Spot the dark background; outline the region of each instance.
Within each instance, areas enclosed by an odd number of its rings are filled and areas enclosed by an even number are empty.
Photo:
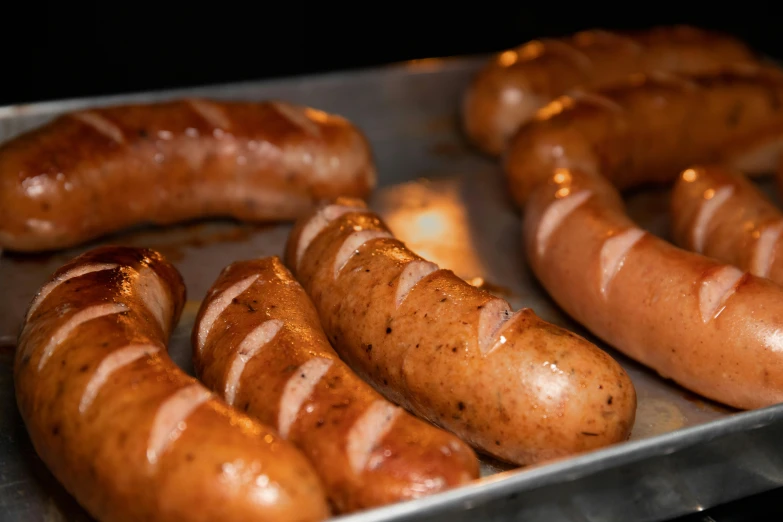
[[[583,28],[641,28],[658,24],[686,23],[734,33],[762,52],[783,59],[783,40],[775,2],[717,2],[688,7],[686,2],[610,2],[605,8],[594,2],[555,2],[546,0],[507,2],[449,2],[437,9],[434,3],[368,2],[352,4],[354,8],[335,8],[336,2],[313,3],[291,0],[245,2],[196,0],[189,3],[153,2],[30,2],[10,0],[0,7],[0,39],[5,39],[2,59],[11,74],[0,73],[0,106],[5,104],[254,79],[359,67],[416,58],[490,52],[503,49],[536,37],[563,35]]]
[[[764,54],[783,60],[783,33],[773,2],[690,3],[632,2],[607,4],[540,1],[442,3],[439,9],[432,3],[356,3],[354,8],[336,8],[334,2],[307,3],[284,0],[280,2],[194,2],[189,3],[133,2],[74,3],[70,2],[7,2],[0,10],[3,66],[0,73],[0,105],[287,76],[362,67],[411,59],[491,52],[504,49],[537,37],[558,36],[589,28],[643,28],[653,25],[683,23],[733,33]],[[781,517],[783,510],[780,504],[781,490],[681,519],[685,522],[733,522]]]

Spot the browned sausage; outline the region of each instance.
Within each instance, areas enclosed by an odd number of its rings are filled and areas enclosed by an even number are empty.
[[[428,495],[466,483],[478,477],[478,460],[470,447],[453,435],[427,424],[386,400],[348,368],[331,347],[321,327],[317,313],[305,291],[277,257],[235,262],[224,269],[202,303],[193,333],[194,359],[197,372],[203,381],[239,410],[245,411],[278,430],[282,436],[296,444],[311,459],[333,503],[339,512],[348,512]]]
[[[225,217],[249,221],[271,221],[295,219],[311,208],[315,202],[343,195],[365,198],[376,183],[371,148],[362,133],[345,119],[310,108],[279,102],[250,103],[192,99],[140,105],[97,108],[64,115],[47,124],[0,145],[0,248],[22,251],[50,250],[71,246],[140,224],[166,225],[198,218]]]
[[[558,98],[541,110],[537,119],[522,127],[512,140],[504,160],[511,191],[516,202],[522,205],[538,181],[547,179],[555,168],[575,168],[587,173],[603,175],[620,191],[645,184],[673,182],[682,170],[694,164],[722,160],[723,147],[747,135],[753,135],[783,120],[783,75],[778,69],[747,66],[730,68],[718,73],[687,77],[652,75],[631,77],[627,83],[602,90]],[[774,171],[776,158],[769,156],[766,171]],[[748,158],[736,157],[738,162]]]
[[[686,26],[662,26],[642,31],[614,32],[599,30],[584,31],[565,37],[534,40],[516,48],[498,54],[477,73],[464,95],[462,111],[463,128],[472,142],[484,152],[493,155],[501,154],[510,138],[518,128],[532,119],[536,111],[554,99],[577,87],[593,89],[620,81],[630,74],[659,71],[695,74],[730,64],[757,61],[756,54],[742,42],[728,35]]]
[[[389,399],[424,418],[455,433],[481,451],[512,463],[529,464],[593,449],[627,439],[635,418],[636,394],[628,375],[610,356],[581,337],[546,322],[526,308],[514,313],[507,302],[468,284],[453,273],[419,257],[393,236],[382,220],[359,201],[341,199],[298,221],[289,237],[285,260],[312,298],[326,333],[339,354],[354,370]]]
[[[711,165],[694,167],[683,171],[674,187],[671,202],[671,222],[674,242],[683,248],[697,252],[735,266],[756,276],[769,278],[779,284],[783,283],[783,213],[740,171],[725,167]]]
[[[626,214],[618,191],[603,177],[581,173],[577,170],[560,169],[537,185],[525,206],[524,233],[528,260],[535,274],[553,298],[564,310],[598,337],[666,377],[699,394],[737,408],[757,408],[781,402],[783,396],[783,288],[769,280],[748,274],[737,268],[700,255],[682,250],[640,229]]]
[[[155,251],[104,246],[85,253],[59,269],[41,289],[32,303],[19,340],[15,363],[16,400],[36,452],[63,486],[98,520],[108,521],[323,520],[329,515],[324,489],[305,456],[267,427],[233,410],[199,383],[180,370],[167,355],[165,345],[184,305],[185,289],[178,271]]]

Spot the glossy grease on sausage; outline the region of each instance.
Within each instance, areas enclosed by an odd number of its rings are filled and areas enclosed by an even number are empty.
[[[535,120],[520,128],[510,144],[504,159],[504,166],[513,200],[521,206],[538,183],[547,179],[556,168],[578,169],[584,172],[604,176],[620,191],[648,184],[672,183],[681,171],[694,164],[722,160],[725,148],[745,136],[755,136],[761,131],[770,132],[776,122],[783,122],[783,74],[779,69],[759,66],[738,66],[724,69],[719,72],[689,77],[657,74],[633,76],[625,82],[608,88],[560,97],[542,109]],[[773,171],[777,165],[777,157],[769,155],[757,159],[766,159],[766,165],[759,165],[760,170]],[[737,163],[749,160],[739,154],[732,159]]]
[[[306,458],[291,444],[281,439],[273,430],[232,409],[193,378],[178,368],[166,353],[166,343],[185,303],[185,288],[180,275],[161,255],[151,250],[103,246],[79,256],[58,270],[34,299],[19,338],[14,377],[17,403],[35,450],[53,474],[91,515],[100,521],[160,521],[267,520],[316,521],[330,516],[322,485]]]
[[[783,213],[762,193],[760,189],[739,170],[717,165],[695,166],[682,172],[675,185],[671,198],[671,219],[673,240],[681,247],[727,263],[760,277],[767,277],[779,284],[783,284]]]
[[[757,56],[746,44],[728,35],[687,26],[661,26],[641,31],[626,31],[586,30],[565,37],[538,39],[497,54],[476,74],[464,95],[462,105],[462,126],[470,140],[482,151],[495,156],[500,155],[517,129],[532,119],[536,111],[554,99],[576,88],[593,89],[615,83],[634,73],[666,72],[692,74],[702,73],[730,64],[756,62]]]
[[[201,306],[193,333],[194,361],[197,373],[205,383],[238,409],[245,411],[278,430],[282,436],[297,445],[313,462],[337,511],[344,513],[424,496],[464,484],[478,477],[478,460],[471,448],[455,436],[428,424],[386,400],[368,384],[361,380],[337,355],[324,334],[316,310],[302,287],[277,257],[234,262],[222,271]]]
[[[783,288],[769,280],[751,275],[733,266],[678,248],[638,227],[626,214],[619,192],[605,178],[573,170],[561,169],[535,188],[525,207],[524,236],[529,263],[537,277],[552,297],[568,314],[610,345],[695,393],[737,408],[748,409],[771,405],[783,401]]]
[[[512,463],[529,464],[593,449],[627,439],[635,418],[636,394],[629,377],[615,361],[585,339],[540,319],[529,308],[513,312],[510,305],[416,255],[395,239],[381,219],[360,202],[342,198],[297,221],[286,246],[286,262],[312,298],[326,332],[337,352],[354,370],[389,399],[424,418],[455,433],[481,451]]]
[[[147,104],[95,108],[61,115],[51,122],[0,145],[0,247],[10,250],[35,251],[66,248],[141,224],[166,225],[201,218],[222,217],[254,222],[289,220],[300,216],[317,202],[343,195],[365,198],[376,184],[372,149],[361,131],[342,117],[283,102],[235,102],[200,99],[187,99]]]

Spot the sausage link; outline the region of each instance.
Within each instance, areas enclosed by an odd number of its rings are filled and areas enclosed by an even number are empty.
[[[566,169],[560,169],[535,188],[525,207],[524,232],[528,260],[536,276],[554,299],[567,313],[604,341],[668,378],[701,395],[740,409],[749,409],[775,404],[783,400],[783,312],[783,288],[769,280],[751,275],[738,268],[698,254],[682,250],[640,229],[625,213],[619,192],[603,177]]]
[[[354,373],[336,354],[326,338],[316,311],[305,291],[277,257],[234,262],[223,270],[202,303],[193,333],[194,359],[196,370],[203,382],[241,411],[245,411],[278,430],[280,434],[304,451],[316,468],[337,511],[348,512],[433,494],[478,478],[478,460],[470,447],[453,435],[428,424],[387,401]]]
[[[681,171],[692,165],[722,160],[724,147],[746,136],[757,136],[760,130],[770,130],[775,122],[783,122],[783,74],[777,69],[758,66],[730,67],[716,73],[688,77],[655,75],[630,77],[626,83],[587,93],[561,97],[542,109],[535,120],[520,128],[510,144],[504,161],[512,196],[517,204],[522,205],[538,182],[547,179],[555,168],[578,169],[586,173],[603,175],[620,191],[645,184],[672,183]],[[778,158],[767,154],[767,165],[757,165],[762,171],[773,172]],[[734,157],[735,163],[749,160],[742,155]]]
[[[769,278],[779,284],[783,284],[783,213],[745,176],[738,170],[715,165],[693,167],[682,172],[674,187],[671,200],[671,220],[673,240],[681,247],[735,266],[756,276]]]
[[[159,253],[144,249],[104,247],[89,251],[62,267],[42,288],[31,305],[20,337],[15,360],[15,386],[18,406],[36,452],[58,480],[92,516],[101,521],[150,521],[279,520],[304,521],[323,520],[330,515],[322,484],[304,455],[270,429],[227,406],[197,381],[180,370],[168,356],[165,345],[183,307],[186,291],[180,275]]]
[[[250,103],[190,99],[149,104],[98,108],[62,115],[48,124],[20,136],[0,146],[0,247],[10,250],[33,251],[66,248],[141,224],[166,225],[198,218],[223,217],[255,222],[289,220],[300,216],[317,202],[343,195],[365,198],[375,185],[375,170],[370,146],[363,134],[346,119],[310,108],[279,102]]]
[[[594,89],[617,82],[634,73],[666,72],[691,74],[702,73],[733,63],[751,63],[757,61],[756,55],[746,44],[728,35],[686,26],[662,26],[642,31],[614,32],[602,30],[583,31],[566,37],[535,40],[496,55],[476,74],[463,96],[462,123],[467,136],[479,149],[493,156],[500,155],[517,129],[532,119],[536,111],[551,101],[575,88]]]
[[[528,307],[514,313],[507,302],[468,284],[454,274],[414,254],[393,236],[385,224],[360,201],[341,198],[296,223],[286,246],[286,262],[313,300],[329,339],[343,360],[391,401],[454,433],[484,453],[517,464],[529,464],[593,449],[627,439],[633,424],[636,404],[635,388],[624,370],[607,354],[579,336],[539,319]]]

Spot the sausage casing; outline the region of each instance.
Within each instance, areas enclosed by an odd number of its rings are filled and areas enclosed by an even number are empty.
[[[711,165],[693,167],[682,172],[672,191],[671,202],[671,219],[673,240],[681,247],[719,260],[760,277],[767,277],[779,284],[783,284],[783,214],[741,171],[723,166]]]
[[[481,451],[512,463],[527,464],[589,450],[627,439],[635,418],[636,394],[629,377],[611,357],[581,337],[544,321],[527,308],[513,313],[508,303],[417,256],[393,236],[381,219],[360,202],[341,199],[296,222],[286,248],[286,263],[312,298],[328,337],[339,354],[355,371],[388,398],[424,418],[455,433]]]
[[[529,263],[538,279],[557,303],[570,315],[598,337],[631,357],[698,394],[736,408],[749,409],[775,404],[783,400],[783,354],[780,350],[783,328],[783,288],[767,279],[756,277],[730,265],[678,248],[638,227],[625,213],[621,195],[605,178],[564,169],[556,172],[545,182],[537,186],[525,207],[524,226],[525,244]]]
[[[467,482],[478,477],[478,460],[470,447],[453,435],[428,424],[386,400],[342,362],[330,345],[321,327],[317,313],[305,291],[277,257],[234,262],[223,270],[202,303],[193,333],[194,361],[197,372],[205,383],[238,409],[255,416],[301,448],[315,466],[337,511],[348,512],[432,494]]]
[[[462,124],[469,139],[484,152],[496,156],[501,154],[509,140],[518,128],[532,119],[536,111],[551,101],[575,88],[594,89],[615,83],[634,73],[666,72],[692,74],[701,73],[730,64],[756,62],[755,53],[743,42],[728,35],[687,26],[660,26],[641,31],[616,31],[594,30],[582,31],[566,37],[534,40],[516,48],[499,53],[476,74],[463,97]]]
[[[375,185],[375,170],[370,146],[363,134],[346,119],[310,108],[279,102],[254,103],[189,99],[148,104],[97,108],[66,114],[45,125],[0,145],[0,247],[10,250],[33,251],[65,248],[140,224],[166,225],[201,218],[223,217],[256,222],[294,219],[311,208],[315,202],[343,195],[364,198]]]
[[[604,176],[620,191],[646,184],[672,183],[681,171],[694,164],[717,161],[722,158],[724,147],[747,135],[753,135],[777,122],[783,121],[783,75],[778,69],[756,66],[727,68],[715,73],[687,77],[657,74],[632,76],[628,81],[605,89],[577,93],[557,99],[542,109],[535,120],[520,128],[510,144],[503,162],[513,199],[521,206],[536,184],[547,179],[556,168],[577,169],[586,173]],[[777,167],[776,158],[771,157],[766,168],[770,173]],[[748,160],[738,155],[733,161],[740,162]]]
[[[145,521],[284,520],[308,521],[325,519],[330,513],[322,485],[306,458],[291,444],[281,439],[273,430],[233,410],[173,363],[164,347],[184,305],[185,289],[178,271],[157,253],[143,249],[101,247],[81,255],[57,271],[34,299],[19,340],[15,363],[15,386],[18,406],[36,451],[53,474],[90,514],[100,521]]]

